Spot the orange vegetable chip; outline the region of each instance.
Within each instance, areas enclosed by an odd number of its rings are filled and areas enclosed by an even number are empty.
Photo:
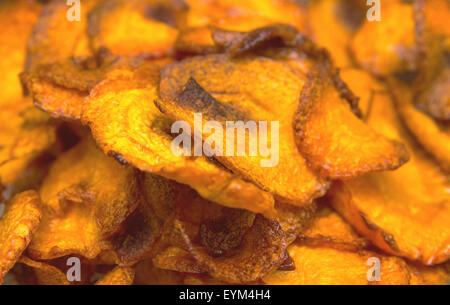
[[[155,256],[152,261],[155,267],[167,270],[172,270],[180,272],[193,273],[202,273],[206,272],[205,268],[201,267],[188,251],[181,248],[175,247],[170,247]]]
[[[40,190],[41,197],[46,209],[40,228],[35,235],[35,239],[29,247],[28,252],[31,258],[40,259],[51,259],[70,254],[79,254],[87,258],[95,258],[101,251],[112,247],[109,238],[120,230],[122,224],[134,210],[142,199],[138,189],[136,171],[132,168],[120,165],[113,159],[106,156],[95,147],[92,140],[86,139],[73,148],[61,155],[52,166]]]
[[[41,212],[39,195],[34,191],[26,191],[15,196],[7,205],[3,215],[0,219],[0,285],[3,281],[3,279],[6,274],[14,265],[29,244],[32,236],[38,227],[41,219]]]
[[[342,99],[338,91],[321,67],[317,67],[310,75],[308,83],[304,87],[302,91],[294,125],[298,149],[305,157],[311,165],[315,169],[323,176],[335,179],[348,178],[374,171],[389,170],[395,169],[407,162],[409,158],[408,153],[402,144],[385,137],[377,132],[353,114],[347,102]]]
[[[0,69],[2,72],[2,89],[0,93],[0,103],[8,102],[17,99],[21,96],[22,89],[18,80],[18,74],[22,71],[25,60],[24,50],[26,43],[34,24],[39,16],[40,6],[35,2],[24,0],[18,0],[16,1],[3,1],[0,5],[0,26],[2,29],[2,34],[0,38]]]
[[[26,118],[26,112],[30,112],[29,107],[33,105],[30,100],[22,98],[22,90],[18,75],[22,71],[25,60],[24,48],[28,37],[39,14],[40,5],[29,1],[8,1],[0,3],[0,27],[4,29],[0,39],[0,68],[2,72],[2,89],[0,93],[0,106],[2,110],[0,114],[0,183],[9,184],[15,181],[39,152],[48,147],[53,140],[52,127],[41,121],[35,124],[32,120]]]
[[[132,284],[134,279],[135,273],[134,269],[129,267],[115,267],[114,269],[109,272],[101,279],[96,282],[96,285],[130,285]]]
[[[374,81],[374,78],[367,72],[363,70],[355,68],[346,68],[342,69],[340,74],[342,78],[347,84],[351,84],[351,88],[354,93],[359,97],[359,101],[358,105],[362,113],[362,117],[365,118],[369,115],[369,111],[373,102],[374,96],[378,91],[384,91],[387,89],[380,82]]]
[[[19,261],[21,263],[33,268],[39,285],[68,285],[71,283],[67,279],[66,274],[56,267],[52,265],[43,262],[35,261],[25,256],[22,256]]]
[[[151,57],[168,55],[171,51],[178,32],[177,26],[183,26],[185,22],[187,7],[182,0],[141,0],[121,1],[114,0],[110,1],[105,1],[93,10],[89,15],[89,35],[93,49],[98,51],[102,46],[110,49],[114,55],[134,55]]]
[[[450,213],[448,176],[442,173],[434,162],[415,143],[400,123],[388,93],[377,93],[374,98],[368,119],[368,124],[374,127],[381,133],[393,139],[401,140],[406,143],[411,154],[411,160],[398,170],[391,172],[372,173],[358,178],[343,182],[336,182],[330,192],[332,204],[355,228],[359,233],[367,237],[378,247],[391,254],[407,257],[412,260],[419,260],[423,263],[429,265],[446,261],[449,257],[450,241],[450,230],[447,224]]]
[[[447,25],[450,15],[450,3],[444,0],[428,1],[418,0],[414,2],[415,26],[416,26],[415,35],[418,47],[417,56],[419,75],[414,84],[416,94],[414,103],[417,107],[438,120],[446,120],[450,119],[450,98],[448,94],[448,88],[450,71],[447,55],[450,50],[450,32]]]
[[[337,65],[343,67],[347,67],[352,65],[352,60],[348,49],[352,39],[353,34],[364,20],[367,8],[362,1],[356,0],[322,0],[318,1],[311,1],[308,7],[308,22],[311,29],[310,37],[319,45],[328,49]]]
[[[161,223],[157,218],[149,202],[142,201],[137,209],[128,217],[123,226],[124,227],[123,232],[114,237],[112,241],[114,251],[117,255],[121,265],[129,266],[134,264],[139,261],[153,256],[156,250],[157,242],[161,234]],[[153,191],[158,192],[155,188]]]
[[[81,4],[80,17],[79,21],[69,20],[67,16],[70,8],[64,1],[52,1],[44,5],[40,16],[35,25],[27,43],[26,54],[26,71],[32,70],[36,66],[60,61],[73,56],[87,56],[91,54],[87,41],[87,14],[100,0],[86,0]]]
[[[201,198],[192,191],[181,193],[175,208],[175,217],[172,224],[173,235],[172,242],[178,243],[194,257],[200,267],[208,272],[212,277],[226,282],[237,283],[246,283],[256,281],[279,266],[285,258],[286,243],[284,233],[277,222],[244,210],[232,209],[216,205]]]
[[[90,91],[96,84],[102,80],[106,72],[116,64],[124,62],[132,61],[127,59],[115,61],[107,51],[102,54],[98,54],[97,58],[92,57],[84,58],[82,57],[63,59],[56,63],[44,64],[35,67],[29,71],[21,74],[21,80],[24,86],[26,94],[30,93],[36,106],[47,112],[54,117],[60,117],[72,119],[80,119],[83,104]]]
[[[274,218],[273,197],[250,183],[244,181],[238,176],[230,173],[219,166],[203,157],[192,157],[176,156],[171,149],[173,137],[170,132],[172,121],[158,110],[153,101],[158,98],[159,68],[151,64],[144,64],[135,69],[118,69],[111,71],[105,79],[93,89],[83,111],[82,121],[91,128],[92,134],[101,148],[105,153],[113,156],[122,163],[129,163],[144,171],[160,175],[189,185],[198,191],[200,195],[221,204],[232,207],[244,208],[261,213]]]
[[[163,67],[160,87],[161,101],[157,102],[162,111],[173,119],[187,121],[193,131],[200,127],[194,127],[194,113],[202,113],[202,127],[208,121],[218,121],[225,131],[213,141],[215,148],[219,147],[219,152],[213,156],[222,164],[263,188],[274,193],[277,199],[299,205],[307,205],[315,198],[322,196],[327,188],[327,181],[317,177],[309,168],[295,146],[292,130],[292,115],[295,111],[302,86],[305,80],[304,75],[284,63],[261,57],[254,57],[231,61],[226,55],[210,55],[191,58]],[[272,150],[266,158],[258,154],[251,156],[248,152],[252,141],[257,140],[257,134],[249,134],[249,127],[245,131],[245,155],[237,155],[237,145],[233,144],[232,148],[225,148],[226,140],[226,133],[235,133],[236,126],[226,126],[226,121],[242,121],[246,124],[256,123],[263,120],[267,123],[267,139],[269,143],[267,148]],[[210,132],[202,132],[203,140],[213,136]],[[279,131],[272,132],[274,122],[279,124]]]
[[[413,268],[407,265],[403,259],[379,254],[364,249],[364,245],[349,225],[342,220],[336,213],[326,208],[321,208],[317,217],[311,228],[305,234],[305,239],[300,240],[289,247],[288,252],[294,262],[295,270],[291,271],[275,271],[262,279],[266,284],[275,285],[302,285],[326,284],[337,285],[394,284],[421,284],[421,278],[415,273]],[[380,281],[369,282],[368,275],[374,275],[369,272],[374,263],[368,263],[369,258],[378,258],[380,262]]]
[[[417,67],[416,62],[417,48],[414,35],[415,26],[414,22],[413,5],[399,0],[395,0],[383,2],[382,13],[382,22],[373,22],[366,20],[357,32],[353,39],[351,46],[352,53],[357,62],[365,69],[374,74],[381,76],[415,70]],[[377,37],[374,41],[373,37]]]
[[[434,81],[430,86],[423,94],[416,103],[417,107],[422,110],[434,118],[440,120],[450,120],[450,68],[446,68]]]
[[[8,103],[3,103],[0,118],[2,121],[0,131],[0,167],[6,163],[20,158],[24,158],[28,156],[34,156],[46,149],[55,141],[55,126],[49,121],[49,117],[41,111],[32,107],[31,102],[27,99],[21,99],[12,101]]]
[[[218,51],[218,47],[214,43],[212,36],[212,31],[210,27],[206,26],[202,26],[200,27],[188,28],[184,30],[180,31],[174,46],[178,54],[182,56],[202,54],[216,53]]]
[[[305,29],[306,25],[304,8],[294,1],[288,0],[250,0],[246,1],[230,0],[186,0],[190,8],[188,16],[188,25],[192,27],[203,26],[215,26],[226,30],[241,31],[250,31],[260,27],[282,22],[293,26],[300,30]]]
[[[435,120],[431,117],[416,108],[413,104],[414,99],[412,90],[399,81],[391,79],[389,86],[394,97],[395,103],[400,116],[410,132],[414,135],[417,140],[429,153],[435,157],[441,167],[448,172],[450,169],[450,130],[445,122]]]

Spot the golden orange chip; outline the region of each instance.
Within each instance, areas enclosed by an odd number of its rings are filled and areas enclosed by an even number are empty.
[[[0,38],[0,69],[2,72],[2,89],[0,93],[0,104],[18,99],[21,95],[22,89],[18,80],[18,74],[22,71],[25,60],[25,55],[24,50],[29,35],[35,22],[38,18],[41,6],[35,2],[24,0],[18,0],[16,1],[3,1],[0,5],[0,26],[2,29],[2,34]]]
[[[412,90],[399,81],[391,79],[389,83],[390,90],[394,96],[394,100],[400,116],[410,132],[414,135],[417,140],[438,162],[441,167],[448,172],[450,169],[450,131],[445,123],[435,120],[423,112],[414,107],[413,103],[414,99]]]
[[[311,29],[311,33],[310,37],[319,45],[328,49],[337,65],[341,67],[348,67],[352,65],[352,60],[349,52],[349,48],[353,34],[364,20],[367,9],[360,0],[322,0],[318,1],[311,1],[308,7],[308,22]]]
[[[91,55],[91,51],[89,50],[86,42],[87,36],[86,27],[87,29],[87,14],[100,0],[86,0],[81,4],[79,20],[69,20],[69,12],[76,12],[63,1],[52,1],[44,5],[41,14],[34,27],[27,44],[26,53],[26,71],[32,70],[38,65],[51,63],[60,61],[73,56],[86,56]],[[70,15],[74,19],[76,14]]]
[[[142,65],[135,69],[118,69],[111,71],[105,79],[93,89],[83,111],[82,121],[91,128],[93,136],[102,150],[107,154],[115,157],[120,162],[132,164],[142,170],[184,183],[189,185],[198,191],[200,195],[213,201],[231,207],[244,208],[267,215],[269,217],[274,217],[273,197],[250,183],[244,181],[238,176],[232,174],[204,157],[188,157],[175,155],[171,149],[173,137],[170,133],[172,122],[169,118],[160,112],[153,102],[158,98],[159,68],[151,63]]]
[[[54,139],[52,132],[53,127],[43,122],[33,122],[26,117],[25,113],[30,111],[32,105],[31,100],[22,98],[22,89],[19,79],[19,74],[22,70],[25,60],[24,50],[27,39],[38,16],[41,5],[28,1],[7,1],[0,4],[0,15],[1,22],[0,27],[4,30],[0,39],[0,68],[2,72],[2,89],[0,93],[0,106],[2,110],[0,114],[0,181],[4,184],[9,184],[15,181],[39,152],[48,147]]]
[[[417,284],[422,283],[422,279],[415,273],[413,268],[407,265],[403,259],[384,255],[371,251],[365,250],[366,246],[347,223],[333,211],[326,208],[321,207],[317,217],[309,230],[305,232],[305,238],[300,240],[289,247],[288,252],[294,262],[295,270],[291,271],[276,271],[263,278],[264,283],[271,285],[312,285],[316,284],[347,285],[386,284]],[[371,277],[375,275],[370,269],[379,259],[380,273],[379,282],[374,278],[370,281]]]
[[[39,195],[34,191],[26,191],[15,196],[7,206],[2,217],[0,219],[0,285],[3,281],[3,279],[6,274],[14,265],[29,244],[32,236],[38,227],[41,219],[41,211]]]
[[[383,22],[374,22],[366,20],[357,32],[353,39],[351,46],[352,53],[356,60],[364,69],[369,71],[374,74],[381,76],[415,70],[417,67],[416,63],[417,48],[414,34],[415,28],[413,12],[413,5],[399,0],[393,0],[383,3],[381,17]],[[374,41],[373,37],[378,37]]]
[[[380,82],[374,81],[374,78],[367,72],[363,70],[355,68],[346,68],[341,70],[340,76],[347,84],[351,84],[351,88],[355,95],[359,96],[359,101],[358,105],[362,113],[362,117],[365,118],[368,114],[372,104],[374,95],[379,91],[384,91],[387,89]]]
[[[114,0],[104,2],[93,10],[89,15],[89,22],[88,31],[92,46],[94,50],[98,50],[102,47],[108,48],[115,55],[131,55],[151,57],[167,56],[171,52],[177,36],[178,31],[176,27],[183,25],[187,8],[181,0],[155,0],[151,1],[143,0],[120,1]]]
[[[415,143],[406,130],[402,126],[397,116],[392,101],[387,93],[377,93],[375,97],[367,120],[369,125],[375,128],[381,133],[393,139],[400,140],[406,143],[411,155],[411,160],[398,170],[391,172],[372,173],[358,178],[343,182],[336,182],[330,191],[330,195],[333,206],[352,224],[359,233],[367,237],[378,247],[391,254],[407,257],[412,260],[419,260],[423,263],[429,265],[446,261],[450,253],[450,231],[447,223],[450,215],[449,192],[449,181],[448,176],[442,173],[434,162]]]
[[[19,261],[21,263],[33,268],[39,285],[68,285],[71,283],[67,279],[66,274],[56,267],[50,264],[33,260],[25,256],[22,256]]]
[[[357,235],[349,224],[342,220],[342,218],[334,211],[326,207],[321,203],[310,228],[309,227],[301,233],[299,238],[300,242],[298,243],[313,246],[325,246],[341,250],[358,251],[367,248],[368,242],[363,238]]]
[[[350,178],[374,171],[391,170],[395,169],[407,162],[409,158],[408,153],[402,143],[390,139],[377,132],[353,114],[347,102],[342,98],[333,83],[320,66],[311,73],[308,82],[304,87],[301,94],[298,110],[295,116],[294,128],[296,135],[297,146],[312,167],[323,176],[335,179]]]
[[[192,255],[187,251],[183,249],[176,247],[170,247],[155,256],[152,261],[153,261],[154,266],[166,270],[171,270],[180,272],[193,273],[203,273],[207,271],[200,266]]]
[[[107,239],[118,231],[127,217],[132,213],[142,199],[138,189],[136,171],[132,168],[120,165],[113,159],[106,156],[96,148],[92,140],[86,139],[59,157],[52,166],[48,175],[44,181],[40,191],[45,210],[41,225],[35,235],[35,239],[30,246],[28,252],[31,258],[40,259],[50,259],[70,254],[79,254],[87,258],[94,258],[103,250],[113,247]]]
[[[99,285],[130,285],[132,284],[134,279],[135,273],[134,269],[130,267],[115,267],[115,268],[106,274],[102,279],[99,280],[94,284]]]
[[[22,99],[7,103],[2,104],[3,110],[1,114],[3,128],[0,129],[0,167],[9,162],[17,159],[35,156],[53,144],[55,140],[55,126],[49,121],[49,117],[41,111],[31,106],[29,99]]]
[[[97,68],[98,63],[94,62],[93,58],[88,58],[87,60],[70,58],[62,60],[56,63],[40,65],[27,72],[21,73],[21,80],[24,86],[26,94],[30,93],[36,106],[47,112],[54,117],[60,117],[72,119],[80,119],[82,108],[85,99],[92,87],[102,79],[106,68]]]
[[[237,31],[250,31],[260,27],[282,22],[293,26],[300,30],[306,29],[305,14],[305,9],[294,1],[288,0],[250,0],[246,1],[230,0],[186,0],[190,8],[188,16],[188,25],[192,27],[203,26],[214,26],[228,30]]]
[[[317,177],[308,167],[304,159],[295,146],[292,130],[292,121],[305,76],[284,63],[267,58],[259,57],[231,60],[225,55],[210,55],[191,58],[163,67],[160,87],[161,101],[157,102],[162,111],[173,119],[187,121],[193,131],[195,112],[202,115],[202,125],[211,120],[219,122],[224,131],[221,136],[216,138],[213,142],[218,152],[213,156],[221,163],[266,190],[273,192],[277,199],[299,205],[307,205],[315,198],[323,195],[328,185],[325,180]],[[257,132],[250,134],[248,125],[244,125],[246,154],[239,156],[235,138],[230,142],[234,147],[226,148],[226,132],[235,134],[236,126],[226,127],[226,121],[239,122],[256,125],[261,120],[266,121],[268,142],[267,148],[272,150],[265,157],[261,157],[261,149],[253,156],[249,153],[251,142],[256,143],[258,136]],[[203,140],[215,136],[208,132],[202,132]],[[276,129],[275,124],[279,124],[279,133]]]
[[[212,31],[210,27],[206,26],[202,26],[200,27],[190,28],[180,31],[174,46],[178,54],[182,56],[202,54],[216,53],[218,51],[218,47],[214,43],[212,36]]]

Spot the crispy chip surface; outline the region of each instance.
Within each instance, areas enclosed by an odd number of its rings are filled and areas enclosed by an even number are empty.
[[[414,34],[415,26],[413,12],[413,4],[396,0],[384,2],[383,5],[382,22],[372,22],[366,19],[363,24],[359,29],[353,39],[351,46],[352,53],[354,57],[363,68],[376,75],[385,76],[390,74],[414,70],[416,67],[416,46]],[[378,37],[376,40],[369,42],[370,37]],[[401,24],[397,21],[401,19]]]
[[[0,93],[0,103],[9,102],[16,99],[21,95],[22,91],[18,78],[19,73],[22,71],[25,60],[25,55],[24,50],[29,35],[39,15],[40,7],[37,3],[24,0],[16,1],[3,1],[0,5],[0,26],[3,30],[0,39],[0,68],[2,72],[2,89]]]
[[[285,259],[286,242],[284,233],[277,222],[244,210],[232,209],[215,204],[200,197],[191,190],[181,192],[174,208],[174,217],[166,222],[162,240],[172,245],[177,246],[188,251],[197,262],[200,269],[194,265],[196,273],[202,270],[207,271],[211,276],[219,280],[232,283],[246,283],[256,281],[279,266]],[[178,253],[177,258],[181,257]]]
[[[422,280],[402,258],[391,257],[370,251],[364,250],[364,244],[361,244],[360,239],[346,222],[333,211],[326,208],[321,208],[317,218],[310,229],[305,233],[305,237],[289,247],[288,251],[295,264],[295,271],[275,271],[263,279],[266,284],[279,285],[287,284],[296,285],[313,285],[322,284],[345,285],[388,284],[420,284]],[[368,271],[371,265],[366,262],[372,257],[380,259],[380,282],[368,282]]]
[[[390,79],[389,86],[392,93],[400,116],[410,132],[414,135],[416,139],[438,162],[441,167],[448,172],[450,171],[450,131],[446,125],[446,124],[436,120],[416,108],[413,104],[414,99],[412,90],[399,81]]]
[[[360,233],[367,237],[378,247],[389,253],[420,261],[428,265],[444,262],[448,259],[450,243],[450,232],[446,224],[450,213],[448,176],[442,173],[434,162],[415,144],[401,124],[398,118],[389,95],[385,93],[380,93],[375,95],[370,114],[367,120],[370,125],[375,126],[383,134],[391,138],[401,140],[406,143],[411,154],[411,161],[394,172],[372,173],[359,178],[343,182],[336,182],[330,192],[333,205],[356,229]]]
[[[86,139],[73,148],[62,155],[52,166],[40,190],[45,210],[42,224],[35,235],[35,239],[29,249],[29,256],[36,259],[50,259],[70,254],[79,254],[91,259],[99,254],[101,250],[110,249],[111,245],[107,238],[117,232],[125,220],[134,210],[137,206],[141,197],[138,191],[135,170],[129,167],[122,166],[113,159],[106,156],[96,148],[92,140]]]
[[[123,1],[111,0],[105,1],[89,13],[89,22],[88,29],[89,35],[93,49],[97,50],[103,47],[110,49],[114,55],[136,55],[150,57],[164,56],[170,54],[178,32],[177,26],[181,26],[185,17],[187,7],[180,0],[139,0]]]
[[[205,26],[213,26],[234,31],[250,31],[260,27],[282,22],[296,27],[297,29],[302,30],[306,28],[305,16],[305,12],[303,8],[293,1],[287,0],[277,0],[273,1],[267,0],[250,0],[246,1],[230,0],[220,1],[222,0],[186,0],[190,8],[187,22],[190,27]]]
[[[395,169],[408,161],[409,157],[408,153],[402,144],[385,137],[377,132],[353,114],[347,102],[341,98],[339,92],[320,66],[310,74],[308,83],[304,86],[295,118],[294,126],[297,146],[311,165],[315,169],[323,176],[335,179],[350,178],[373,171],[390,170]]]
[[[41,211],[39,195],[34,191],[26,191],[15,196],[7,206],[2,217],[0,219],[0,283],[3,283],[3,278],[6,274],[14,265],[29,244],[32,236],[38,227],[41,219]]]
[[[26,51],[26,71],[31,70],[42,64],[46,64],[60,61],[72,56],[85,56],[92,55],[86,43],[87,35],[86,29],[87,25],[87,14],[100,0],[87,0],[82,3],[81,15],[79,21],[69,21],[67,14],[69,7],[64,1],[51,1],[44,6],[28,41]]]
[[[160,106],[164,112],[172,118],[188,122],[193,130],[194,113],[202,113],[204,125],[208,120],[218,121],[226,130],[225,121],[279,121],[279,135],[267,131],[267,139],[276,139],[279,144],[279,162],[270,167],[259,166],[264,159],[260,156],[241,156],[214,156],[217,160],[263,188],[273,192],[278,199],[299,205],[308,205],[313,198],[322,196],[327,187],[327,182],[317,177],[308,167],[302,156],[297,152],[292,133],[292,114],[295,110],[305,77],[285,64],[263,57],[248,58],[240,60],[231,60],[225,55],[209,55],[185,60],[163,67],[160,87],[162,100]],[[225,131],[217,144],[225,151]],[[249,142],[255,134],[247,135],[245,150],[248,152]],[[211,134],[203,134],[204,141]],[[228,76],[223,80],[223,74]],[[238,145],[234,145],[235,152]],[[269,131],[271,127],[267,123]]]
[[[150,64],[139,67],[134,71],[129,69],[119,69],[110,72],[105,80],[93,89],[89,98],[89,102],[85,105],[82,118],[83,122],[91,128],[94,137],[101,148],[104,152],[115,157],[120,162],[129,163],[145,171],[163,176],[191,186],[203,196],[221,204],[233,207],[244,208],[270,216],[274,217],[273,199],[271,195],[259,189],[251,183],[245,182],[238,176],[230,173],[203,157],[191,157],[177,156],[170,150],[173,138],[170,132],[172,121],[158,110],[154,103],[158,96],[157,90],[159,79],[159,67]]]

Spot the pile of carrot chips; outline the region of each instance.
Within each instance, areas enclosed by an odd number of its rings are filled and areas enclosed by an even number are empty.
[[[379,12],[359,0],[80,0],[69,5],[64,1],[5,0],[0,2],[0,66],[2,87],[0,97],[0,283],[129,285],[136,284],[443,284],[450,282],[450,10],[449,0],[384,0]]]

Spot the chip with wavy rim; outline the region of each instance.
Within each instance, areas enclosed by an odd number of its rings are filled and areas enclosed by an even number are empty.
[[[270,121],[279,122],[279,135],[274,135],[279,140],[279,162],[272,167],[260,167],[260,161],[266,159],[260,156],[224,156],[214,156],[218,161],[261,187],[274,193],[277,199],[299,205],[308,205],[312,199],[323,195],[327,187],[327,181],[317,177],[308,167],[303,157],[297,152],[292,132],[292,114],[295,110],[305,77],[287,65],[268,58],[254,57],[231,61],[228,56],[220,54],[191,58],[166,66],[162,70],[160,89],[161,99],[158,104],[162,111],[173,119],[187,121],[193,130],[195,112],[203,115],[203,124],[210,120],[218,121],[224,129],[221,146],[225,152],[225,136],[226,130],[225,121],[268,121],[267,139],[271,138]],[[248,152],[249,139],[247,133],[245,145]],[[203,141],[211,135],[202,133]],[[225,80],[222,75],[229,75]]]
[[[178,33],[177,25],[179,27],[183,26],[187,8],[181,0],[137,0],[125,1],[109,0],[102,3],[89,13],[88,30],[91,45],[94,50],[98,50],[102,48],[107,48],[115,55],[131,55],[147,57],[158,57],[170,55]]]
[[[428,269],[419,271],[413,266],[406,263],[403,259],[367,250],[367,245],[339,215],[327,207],[321,206],[317,216],[310,229],[305,232],[305,236],[287,249],[294,263],[295,269],[291,271],[276,271],[263,278],[264,284],[275,285],[324,285],[328,284],[337,285],[345,285],[388,284],[392,285],[421,284],[444,284],[449,277],[443,268]],[[369,282],[368,277],[373,262],[367,263],[370,258],[378,258],[380,262],[380,281]]]
[[[0,219],[0,285],[3,281],[3,278],[19,259],[21,255],[31,241],[33,235],[39,226],[41,219],[41,204],[39,196],[35,191],[26,191],[15,196],[7,205],[3,215]]]
[[[94,258],[103,250],[112,248],[109,238],[120,230],[122,224],[136,208],[142,197],[139,192],[136,172],[133,168],[121,165],[98,150],[91,139],[86,139],[59,157],[52,166],[48,175],[41,186],[40,192],[43,204],[45,208],[42,222],[28,251],[29,256],[34,259],[50,259],[72,254],[79,254],[87,258]],[[103,184],[106,180],[109,184]]]
[[[398,117],[389,94],[385,92],[376,94],[367,121],[369,125],[376,126],[379,132],[394,139],[400,140],[407,144],[408,149],[411,153],[411,160],[397,171],[389,172],[373,173],[344,182],[336,182],[331,189],[329,194],[333,205],[355,228],[359,233],[369,238],[376,246],[393,255],[403,256],[412,260],[418,260],[427,265],[435,264],[446,261],[449,257],[450,241],[450,232],[446,224],[450,213],[449,196],[448,192],[449,184],[448,176],[442,173],[438,167],[414,141],[403,127]]]
[[[375,171],[392,170],[399,167],[409,160],[409,156],[404,146],[400,142],[392,140],[377,132],[353,114],[347,102],[341,96],[323,67],[319,65],[313,69],[305,86],[303,87],[293,126],[295,131],[297,147],[313,168],[323,176],[335,179],[349,178]]]
[[[262,213],[270,217],[274,217],[273,197],[252,184],[245,181],[204,157],[194,157],[176,156],[171,149],[173,137],[170,132],[172,121],[158,110],[153,102],[158,98],[159,68],[151,63],[142,65],[134,69],[119,69],[111,71],[104,80],[93,89],[87,102],[83,108],[82,122],[90,127],[94,138],[102,150],[107,154],[115,157],[119,162],[132,164],[142,170],[162,176],[189,185],[195,189],[204,197],[221,204],[232,207],[243,208]]]

